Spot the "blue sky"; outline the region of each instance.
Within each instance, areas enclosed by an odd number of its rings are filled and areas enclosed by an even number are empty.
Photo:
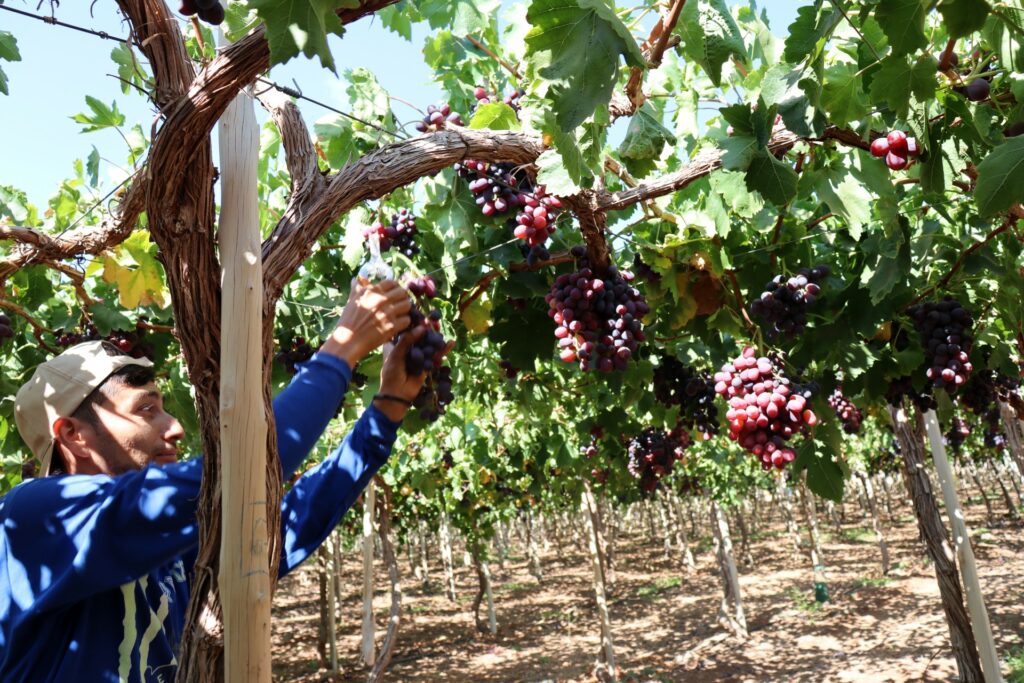
[[[148,133],[156,112],[140,94],[122,94],[119,81],[107,74],[117,73],[109,55],[117,43],[0,10],[0,29],[15,34],[23,61],[1,64],[9,79],[10,96],[0,96],[0,129],[4,141],[0,153],[0,184],[12,185],[27,192],[29,201],[43,208],[63,178],[73,176],[72,160],[86,157],[96,145],[102,159],[100,175],[103,189],[111,189],[122,176],[127,147],[114,130],[83,134],[71,116],[87,109],[84,97],[89,94],[109,104],[115,100],[128,125],[139,123]],[[351,25],[343,38],[331,38],[332,50],[339,70],[362,67],[373,71],[387,91],[421,107],[441,99],[441,91],[430,82],[431,74],[419,52],[426,29],[419,28],[410,44],[381,26],[379,22],[364,20]],[[342,109],[348,108],[340,80],[317,63],[300,58],[273,69],[271,78],[286,85],[296,80],[305,94]],[[121,36],[127,33],[113,2],[95,2],[91,16],[88,1],[62,2],[54,13],[59,20]],[[766,7],[774,34],[781,36],[794,17],[801,0],[759,0],[758,7]],[[328,113],[318,106],[300,101],[300,107],[309,124]],[[396,101],[392,106],[402,121],[418,118],[415,111]],[[8,0],[8,5],[35,13],[36,1]]]

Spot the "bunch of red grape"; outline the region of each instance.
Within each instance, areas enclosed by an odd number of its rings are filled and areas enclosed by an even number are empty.
[[[316,350],[302,337],[297,335],[291,341],[282,343],[282,350],[275,356],[275,360],[283,365],[288,374],[295,374],[298,364],[303,363],[310,359]]]
[[[556,196],[547,194],[545,187],[541,185],[535,187],[532,194],[524,194],[520,198],[524,208],[515,216],[516,226],[514,230],[514,237],[523,240],[531,247],[543,245],[554,230],[555,219],[562,206],[561,202]]]
[[[828,399],[829,406],[833,409],[843,425],[843,430],[850,434],[854,434],[859,433],[862,419],[862,413],[843,393],[841,389],[837,387]]]
[[[529,190],[529,181],[524,177],[519,177],[513,164],[503,163],[492,163],[468,159],[454,165],[459,176],[467,180],[470,191],[476,196],[475,201],[485,216],[504,213],[523,204],[523,194],[520,189]]]
[[[884,157],[887,166],[892,170],[902,170],[908,166],[911,158],[916,157],[922,152],[915,137],[907,137],[905,132],[898,130],[890,131],[887,136],[880,137],[873,140],[870,146],[871,154],[876,157]]]
[[[758,299],[754,300],[750,307],[753,314],[760,317],[771,326],[767,331],[770,336],[781,334],[792,338],[803,331],[807,322],[806,311],[807,307],[815,302],[821,290],[820,282],[829,275],[829,268],[823,265],[812,268],[801,268],[796,276],[787,278],[779,274],[769,282]]]
[[[580,268],[575,273],[558,275],[546,299],[549,306],[548,314],[557,324],[555,331],[561,359],[567,362],[579,361],[581,370],[587,371],[593,368],[605,373],[624,370],[642,342],[646,339],[641,320],[650,310],[641,293],[629,284],[634,275],[627,271],[619,272],[615,266],[610,266],[604,277],[594,273],[589,266],[582,247],[574,247],[572,251]]]
[[[0,314],[0,340],[1,340],[13,337],[14,333],[13,327],[13,323],[10,317],[5,314]]]
[[[427,378],[419,393],[413,401],[413,406],[419,409],[419,418],[431,422],[437,420],[454,397],[452,390],[451,368],[443,364],[447,343],[441,332],[440,324],[441,314],[438,309],[432,309],[427,316],[423,315],[418,304],[414,304],[410,311],[411,322],[407,332],[425,325],[428,329],[409,349],[405,359],[406,371],[409,376],[416,376],[426,372]],[[406,284],[407,289],[420,301],[432,299],[436,294],[436,285],[431,277],[429,275],[409,280]]]
[[[183,15],[188,16],[197,15],[203,22],[213,25],[220,25],[223,21],[225,17],[225,7],[217,0],[182,0],[178,11]]]
[[[474,90],[474,96],[477,101],[474,107],[480,106],[501,101],[508,105],[517,112],[519,111],[519,100],[526,92],[518,88],[503,98],[496,94],[490,93],[482,86],[476,86]]]
[[[145,357],[153,361],[155,353],[153,346],[145,339],[144,328],[139,326],[133,331],[113,330],[105,336],[100,334],[94,323],[87,322],[81,330],[65,331],[61,329],[55,331],[57,345],[65,348],[88,341],[104,340],[112,344],[125,354],[137,358]],[[140,318],[140,322],[145,319]]]
[[[664,405],[670,407],[676,405],[681,406],[680,419],[683,423],[696,428],[706,441],[719,432],[718,415],[718,408],[715,402],[715,384],[707,372],[699,371],[682,363],[674,356],[663,356],[653,373],[653,385],[655,398]]]
[[[683,459],[686,448],[691,444],[688,432],[678,426],[670,432],[653,427],[646,428],[640,434],[629,441],[627,448],[628,459],[627,467],[631,475],[640,481],[640,486],[643,491],[650,493],[656,488],[659,480],[671,472],[676,461]]]
[[[951,395],[965,382],[973,369],[969,356],[974,338],[967,333],[973,324],[972,315],[956,300],[948,296],[940,301],[934,301],[912,306],[908,311],[920,336],[928,364],[927,376],[935,388],[945,388]]]
[[[379,221],[364,230],[364,239],[369,239],[372,234],[377,233],[381,252],[386,252],[393,247],[407,257],[411,258],[418,254],[419,249],[415,242],[415,236],[418,234],[415,215],[409,209],[402,207],[398,213],[392,216],[390,224],[386,225]]]
[[[427,105],[427,115],[415,124],[416,130],[422,133],[444,129],[447,123],[451,123],[460,126],[464,125],[460,115],[456,112],[453,112],[449,104],[445,103],[439,106],[435,105]]]
[[[764,469],[774,467],[781,469],[796,458],[796,453],[786,443],[793,435],[817,424],[817,418],[808,403],[810,391],[793,385],[780,368],[769,357],[758,357],[754,347],[746,347],[740,356],[722,366],[721,371],[715,374],[715,391],[727,401],[729,408],[726,414],[730,429],[729,436],[746,450],[759,458]]]

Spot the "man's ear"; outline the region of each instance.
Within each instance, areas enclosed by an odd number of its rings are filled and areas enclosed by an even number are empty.
[[[85,441],[81,422],[73,418],[60,417],[53,423],[53,436],[63,451],[75,458],[88,458],[85,448]]]

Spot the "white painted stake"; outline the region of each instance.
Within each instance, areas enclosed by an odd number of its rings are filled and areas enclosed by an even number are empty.
[[[262,313],[263,291],[257,184],[259,133],[251,95],[239,92],[218,123],[221,184],[221,208],[218,233],[222,266],[221,363],[220,423],[222,470],[222,523],[219,582],[223,610],[225,681],[229,683],[269,683],[271,679],[270,615],[272,598],[269,571],[266,486],[266,426],[263,395]]]
[[[374,588],[373,575],[374,529],[374,512],[376,503],[375,486],[371,479],[364,492],[363,529],[363,575],[364,579],[363,592],[363,613],[361,655],[365,666],[372,667],[376,660],[375,635],[375,625],[373,607]]]
[[[933,410],[929,410],[923,414],[938,479],[942,489],[946,509],[951,525],[972,624],[986,683],[1002,683],[1003,679],[1000,670],[1000,663],[978,578],[977,569],[963,513],[958,500],[954,475],[947,456],[939,423]]]

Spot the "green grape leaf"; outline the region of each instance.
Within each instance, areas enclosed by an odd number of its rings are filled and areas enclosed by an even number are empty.
[[[351,120],[335,113],[317,120],[314,124],[314,132],[327,160],[332,169],[339,169],[360,156],[360,150],[353,131]]]
[[[97,98],[87,95],[85,99],[91,113],[79,113],[73,116],[73,120],[84,125],[83,132],[91,132],[108,128],[115,128],[124,124],[125,117],[118,109],[114,100],[109,107]]]
[[[330,34],[340,35],[344,34],[344,27],[335,12],[341,8],[355,8],[359,6],[359,0],[249,0],[249,5],[266,24],[266,37],[270,51],[270,65],[283,64],[301,53],[308,58],[319,57],[322,66],[336,74],[335,64],[327,40]]]
[[[5,31],[0,31],[0,60],[13,61],[21,61],[21,56],[17,46],[17,38],[12,34]],[[9,95],[8,82],[6,74],[0,68],[0,94]]]
[[[828,112],[830,123],[841,126],[866,117],[869,112],[869,106],[863,91],[861,78],[854,64],[845,63],[832,66],[827,70],[825,82],[822,88],[821,97],[821,106]]]
[[[846,222],[852,238],[859,241],[865,227],[870,221],[873,196],[865,186],[862,180],[855,177],[845,168],[833,169],[820,177],[816,189],[832,212],[842,217]]]
[[[477,335],[486,333],[493,323],[491,318],[491,314],[493,307],[493,303],[486,293],[476,299],[464,310],[460,316],[468,331],[473,334]]]
[[[749,189],[758,191],[765,199],[779,206],[785,205],[796,196],[798,177],[794,169],[788,164],[775,158],[771,153],[763,149],[755,154],[746,172],[746,182]]]
[[[725,0],[691,0],[683,6],[676,29],[682,39],[681,52],[702,67],[716,86],[720,85],[722,65],[732,57],[746,62],[748,57],[741,32],[730,12]]]
[[[565,131],[571,131],[592,115],[598,106],[609,101],[616,84],[620,54],[630,66],[644,67],[645,61],[636,42],[626,27],[604,0],[533,0],[528,11],[528,20],[533,26],[526,38],[527,49],[526,58],[542,77],[552,82],[546,97],[552,101],[559,126]]]
[[[124,94],[128,94],[133,85],[145,90],[145,76],[142,65],[138,60],[131,47],[128,43],[120,43],[111,51],[111,58],[117,65],[118,76],[121,80],[121,89]]]
[[[469,128],[476,129],[509,130],[520,130],[520,124],[514,109],[503,102],[494,102],[478,107],[469,124]]]
[[[657,159],[666,145],[676,145],[676,138],[669,130],[664,127],[658,117],[656,111],[646,102],[631,118],[629,126],[618,151],[622,157],[635,160],[646,160]]]
[[[747,135],[734,135],[721,141],[722,154],[722,165],[724,169],[741,171],[747,169],[755,156],[761,149],[756,139]]]
[[[810,123],[813,116],[809,100],[800,85],[804,70],[793,68],[790,64],[779,63],[769,69],[762,80],[760,96],[768,106],[775,106],[789,130],[800,135],[812,135]]]
[[[813,61],[816,53],[820,50],[824,40],[831,33],[842,18],[841,12],[830,3],[828,9],[823,9],[821,1],[798,7],[796,19],[788,28],[783,57],[788,63],[799,63],[808,58]]]
[[[991,10],[989,3],[984,0],[943,0],[938,7],[938,11],[943,15],[943,22],[951,39],[958,39],[969,35],[983,28]]]
[[[905,57],[890,56],[882,60],[881,67],[875,74],[870,87],[872,101],[876,104],[884,102],[901,118],[907,118],[909,113],[911,94],[919,101],[925,101],[933,98],[938,84],[937,77],[937,61],[932,55],[926,55],[912,63]]]
[[[557,196],[570,196],[579,193],[581,189],[574,180],[566,165],[565,161],[559,151],[554,149],[550,149],[543,152],[537,159],[535,163],[538,169],[537,178],[537,184],[545,186],[546,191]]]
[[[978,177],[974,198],[980,214],[984,217],[990,217],[1009,208],[1014,204],[1024,201],[1024,136],[1011,138],[993,150],[977,167]]]
[[[752,218],[764,208],[764,203],[758,194],[750,192],[746,184],[744,174],[727,170],[719,170],[709,175],[709,183],[713,191],[718,194],[730,214],[744,218]]]
[[[893,55],[899,56],[912,54],[928,46],[928,39],[924,32],[926,15],[930,4],[927,0],[881,0],[875,10],[875,19],[882,28],[889,40]]]

